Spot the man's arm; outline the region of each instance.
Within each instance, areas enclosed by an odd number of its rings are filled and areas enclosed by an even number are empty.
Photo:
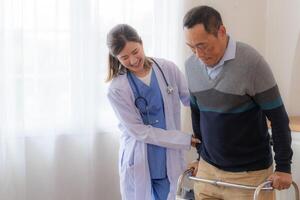
[[[191,99],[190,104],[191,110],[192,128],[193,128],[194,136],[201,141],[202,141],[201,131],[200,126],[200,111],[198,106],[197,101],[195,96],[191,95]],[[198,154],[198,160],[200,159],[201,147],[202,146],[201,142],[197,144],[196,147]]]
[[[280,94],[278,87],[269,66],[268,65],[265,60],[261,57],[257,63],[253,81],[254,97],[253,95],[254,100],[260,107],[265,115],[271,123],[272,134],[273,142],[273,149],[275,153],[274,159],[276,164],[275,171],[269,178],[273,182],[272,186],[276,189],[280,189],[279,190],[288,188],[291,184],[292,180],[291,173],[291,163],[293,152],[291,148],[291,133],[289,127],[289,120],[283,103]]]
[[[274,159],[276,163],[276,166],[275,171],[290,173],[291,173],[291,161],[293,153],[291,147],[291,134],[289,126],[289,120],[287,114],[285,110],[284,105],[280,105],[282,106],[272,109],[268,110],[264,110],[264,112],[268,119],[271,123],[272,136],[273,140],[273,149],[275,153]]]
[[[271,123],[272,134],[273,142],[273,149],[275,153],[274,159],[276,164],[275,171],[268,179],[272,181],[272,186],[276,189],[281,190],[286,189],[290,187],[292,181],[291,170],[291,163],[293,152],[291,148],[291,135],[289,127],[289,120],[287,114],[283,105],[277,108],[269,110],[264,110],[265,114]]]

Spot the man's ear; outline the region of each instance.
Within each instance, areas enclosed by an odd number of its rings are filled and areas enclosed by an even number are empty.
[[[218,36],[222,37],[226,37],[227,33],[226,35],[226,29],[224,25],[220,25],[220,27],[218,31]]]

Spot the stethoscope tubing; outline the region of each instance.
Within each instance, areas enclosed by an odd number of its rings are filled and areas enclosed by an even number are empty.
[[[152,58],[150,58],[156,65],[160,71],[166,84],[167,88],[171,87],[170,86],[161,68],[159,64]]]
[[[141,95],[139,90],[132,76],[131,72],[128,71],[128,76],[134,87],[134,89],[137,93],[137,96],[134,101],[135,106],[137,107],[141,114],[143,114],[142,110],[139,105],[138,102],[142,100],[145,106],[145,111],[149,116],[148,105],[148,101]],[[165,83],[167,87],[167,93],[172,95],[173,89],[169,84],[159,64],[152,58],[150,58],[156,65],[160,71],[163,77]]]
[[[160,71],[163,77],[165,83],[167,87],[167,93],[170,94],[173,92],[173,89],[169,84],[163,72],[163,71],[158,63],[152,58],[150,58],[156,65]],[[131,72],[127,71],[129,72],[127,72],[130,79],[134,86],[135,91],[137,92],[138,96],[136,99],[138,98],[142,98],[146,101],[147,100],[143,97],[142,97],[134,80],[133,79]],[[146,103],[147,105],[149,104],[147,103]],[[136,100],[135,101],[136,103]]]

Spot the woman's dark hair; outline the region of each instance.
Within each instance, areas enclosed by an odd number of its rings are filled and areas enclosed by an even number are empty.
[[[203,24],[204,27],[206,32],[214,35],[217,36],[217,33],[221,25],[223,25],[222,19],[220,14],[218,11],[211,7],[207,6],[197,6],[188,11],[185,16],[183,20],[183,26],[188,29],[193,27],[197,24]]]
[[[122,50],[125,46],[127,41],[128,42],[137,42],[141,44],[142,44],[142,41],[135,29],[130,26],[126,24],[119,24],[117,25],[111,29],[107,35],[107,46],[109,50],[108,70],[108,74],[106,80],[106,82],[108,82],[114,78],[121,74],[123,74],[126,72],[126,68],[122,65],[116,57]],[[150,60],[145,58],[145,62],[144,66],[145,68],[149,68],[151,64]]]

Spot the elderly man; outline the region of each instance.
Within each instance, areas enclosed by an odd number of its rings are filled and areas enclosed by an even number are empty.
[[[197,148],[200,160],[192,164],[197,170],[197,176],[204,178],[221,180],[227,182],[251,185],[257,185],[267,179],[272,180],[272,187],[280,190],[288,188],[291,184],[291,161],[292,157],[291,136],[288,117],[277,86],[269,66],[262,56],[253,47],[241,42],[237,42],[227,34],[220,15],[218,11],[211,7],[205,6],[198,6],[188,11],[184,18],[184,28],[186,43],[194,53],[186,61],[186,74],[191,95],[191,108],[194,133],[202,142]],[[248,191],[231,188],[226,188],[197,182],[195,186],[196,199],[211,199],[246,200],[253,198],[253,191]],[[275,157],[275,172],[273,168],[273,160],[267,124],[267,118],[271,123]],[[274,192],[263,192],[260,199],[269,200],[274,199]]]

